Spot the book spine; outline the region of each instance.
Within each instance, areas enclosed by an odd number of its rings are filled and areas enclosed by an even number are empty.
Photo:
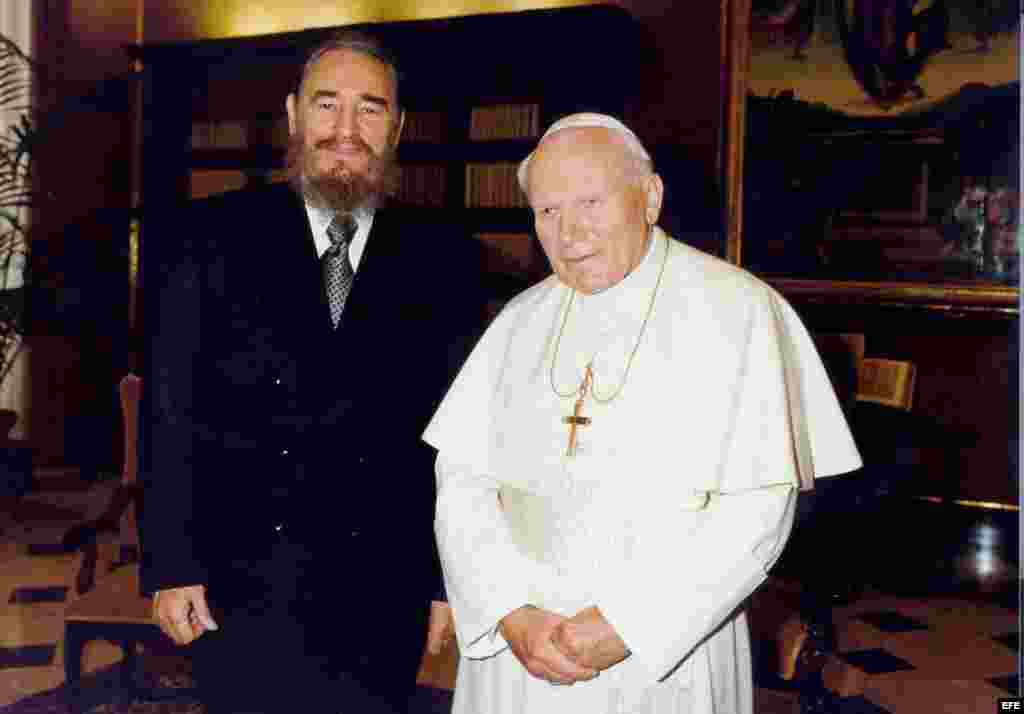
[[[407,112],[403,129],[403,141],[439,144],[444,141],[444,133],[445,115],[441,112]]]
[[[537,137],[538,133],[538,120],[539,108],[537,104],[501,104],[476,107],[471,110],[469,137],[471,141],[486,141]]]
[[[470,163],[466,165],[466,180],[465,203],[467,207],[507,208],[514,207],[527,207],[528,203],[518,186],[516,175],[517,164],[511,163],[479,164]]]
[[[422,164],[417,164],[403,167],[398,195],[399,200],[407,205],[429,207],[442,207],[444,203],[446,187],[444,166]]]

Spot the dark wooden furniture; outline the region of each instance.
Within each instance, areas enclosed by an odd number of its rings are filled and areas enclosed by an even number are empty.
[[[121,681],[121,691],[126,694],[135,692],[135,685],[137,645],[163,637],[150,617],[151,601],[139,594],[137,570],[133,565],[105,577],[96,588],[69,606],[65,618],[64,647],[64,665],[69,707],[79,711],[84,699],[81,687],[82,657],[86,643],[95,640],[103,640],[119,645],[124,653]]]
[[[91,537],[83,534],[77,548],[82,552],[69,593],[69,600],[64,617],[64,666],[69,708],[80,712],[85,701],[81,688],[82,658],[85,645],[93,640],[103,640],[119,645],[124,655],[121,670],[120,695],[154,699],[195,695],[192,689],[153,689],[139,686],[138,649],[140,645],[166,645],[167,641],[151,617],[152,600],[141,594],[137,562],[114,563],[111,554],[119,550],[118,545],[138,548],[133,509],[142,505],[136,479],[137,475],[138,405],[141,393],[141,380],[133,374],[122,379],[119,386],[124,438],[124,464],[121,481],[109,507],[100,521],[101,527],[91,522]],[[104,519],[122,525],[121,543],[99,543],[99,536],[108,525],[103,523]]]

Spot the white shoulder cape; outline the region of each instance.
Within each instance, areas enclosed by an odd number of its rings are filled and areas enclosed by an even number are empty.
[[[656,228],[654,245],[642,265],[622,283],[595,297],[601,301],[583,323],[570,320],[563,336],[555,385],[564,393],[571,392],[593,350],[573,350],[574,327],[589,325],[591,334],[579,341],[602,349],[602,339],[612,345],[600,355],[609,369],[597,372],[599,394],[610,392],[618,384],[639,329],[667,241],[672,240],[669,258],[651,318],[620,396],[609,405],[592,404],[584,411],[594,419],[592,425],[580,430],[587,444],[570,464],[565,457],[567,430],[559,418],[572,412],[574,399],[555,396],[550,383],[551,357],[569,292],[554,275],[514,298],[496,318],[468,360],[423,436],[425,440],[447,455],[498,481],[530,490],[555,473],[586,470],[597,460],[605,470],[613,462],[660,482],[668,478],[690,493],[735,492],[785,483],[811,488],[814,478],[849,472],[862,465],[850,432],[811,337],[791,307],[774,289],[745,271],[671,239]]]

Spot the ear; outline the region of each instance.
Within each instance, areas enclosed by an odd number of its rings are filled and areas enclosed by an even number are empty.
[[[400,113],[392,142],[392,146],[393,148],[397,146],[400,140],[406,116],[405,110],[402,110]]]
[[[661,178],[657,173],[653,173],[645,179],[645,217],[648,225],[655,225],[659,219],[662,207],[664,186]]]
[[[286,110],[288,118],[289,132],[290,135],[294,136],[297,131],[297,118],[296,97],[294,93],[290,93],[286,99]]]

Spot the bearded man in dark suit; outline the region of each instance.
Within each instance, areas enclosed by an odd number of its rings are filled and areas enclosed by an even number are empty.
[[[427,636],[434,651],[451,635],[449,610],[443,602],[432,527],[434,508],[434,452],[419,437],[481,327],[483,308],[473,241],[446,225],[382,205],[398,184],[395,153],[404,117],[399,101],[398,71],[392,56],[374,40],[348,32],[314,51],[304,68],[298,90],[288,97],[290,181],[190,203],[181,213],[152,223],[143,257],[148,345],[142,404],[141,471],[147,497],[141,520],[143,590],[154,593],[154,618],[175,642],[189,645],[210,712],[405,712]]]

